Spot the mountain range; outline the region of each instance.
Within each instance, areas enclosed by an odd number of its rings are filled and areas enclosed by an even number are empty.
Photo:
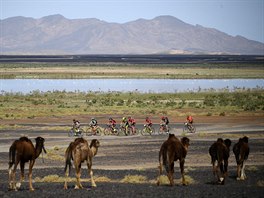
[[[93,18],[83,19],[68,19],[60,15],[52,15],[37,19],[18,16],[0,20],[1,33],[0,38],[1,50],[1,54],[22,54],[26,55],[41,54],[45,55],[64,54],[221,54],[264,55],[264,45],[263,43],[247,39],[241,36],[232,36],[213,28],[209,28],[198,25],[191,25],[171,16],[159,16],[151,20],[141,19],[121,24],[119,23],[111,23]]]

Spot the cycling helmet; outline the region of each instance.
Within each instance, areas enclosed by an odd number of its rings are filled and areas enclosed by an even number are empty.
[[[123,117],[122,119],[123,121],[126,120],[126,117]]]
[[[110,116],[109,120],[113,120],[112,116],[111,118]]]

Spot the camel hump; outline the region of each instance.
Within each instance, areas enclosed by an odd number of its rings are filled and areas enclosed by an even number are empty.
[[[245,137],[239,139],[239,143],[240,142],[248,143],[249,138],[247,136],[243,136]]]
[[[20,141],[24,141],[29,142],[30,140],[28,137],[24,136],[19,138]]]

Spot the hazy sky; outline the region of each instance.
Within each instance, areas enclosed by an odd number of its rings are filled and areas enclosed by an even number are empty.
[[[259,41],[264,43],[264,0],[0,0],[0,18],[3,19],[16,16],[21,16],[37,18],[54,14],[60,14],[69,19],[84,18],[97,18],[109,22],[123,23],[141,18],[150,19],[160,15],[172,15],[182,20],[187,23],[194,25],[198,24],[207,27],[212,27],[229,34],[233,36],[240,35],[250,39]]]

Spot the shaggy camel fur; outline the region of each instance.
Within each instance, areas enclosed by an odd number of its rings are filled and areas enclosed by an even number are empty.
[[[159,173],[158,178],[157,185],[160,185],[160,177],[162,173],[163,169],[162,171],[163,166],[165,167],[170,184],[172,187],[174,184],[174,180],[173,176],[174,172],[174,161],[180,160],[179,161],[180,166],[182,181],[182,185],[186,185],[184,174],[184,165],[190,140],[186,137],[182,137],[181,141],[173,134],[169,134],[169,136],[167,140],[163,143],[160,149],[159,156]]]
[[[213,168],[213,174],[217,176],[218,183],[222,184],[222,186],[225,182],[225,179],[227,175],[228,171],[228,160],[230,151],[231,141],[232,140],[228,139],[223,140],[222,138],[218,138],[216,142],[212,144],[210,148],[209,149],[209,153],[211,157],[211,161]],[[215,166],[216,160],[217,162],[217,166]]]
[[[20,187],[22,181],[24,181],[24,171],[25,163],[29,161],[29,188],[31,192],[35,189],[32,187],[32,171],[35,161],[39,156],[42,151],[42,148],[45,153],[46,153],[46,151],[44,145],[44,138],[40,137],[35,138],[36,143],[35,148],[33,145],[31,141],[31,140],[26,137],[22,137],[18,140],[15,140],[11,146],[9,150],[9,189],[12,190],[18,190],[16,189]],[[15,178],[17,177],[15,175],[17,167],[20,162],[20,169],[21,173],[20,178],[20,183],[16,184]],[[12,171],[12,168],[13,164],[14,166]]]
[[[245,137],[239,139],[239,140],[233,147],[233,152],[235,155],[237,166],[237,180],[242,180],[246,179],[245,170],[245,162],[248,158],[249,152],[248,137],[245,136]]]
[[[90,144],[90,146],[88,146],[88,141],[82,138],[76,138],[74,142],[71,142],[67,149],[65,153],[65,161],[66,159],[64,173],[65,171],[65,178],[64,189],[68,189],[67,182],[67,177],[69,176],[72,164],[71,165],[71,160],[73,160],[76,171],[76,176],[77,182],[75,186],[75,190],[76,189],[84,188],[83,187],[80,182],[81,170],[81,164],[85,161],[87,162],[88,172],[90,174],[91,180],[91,186],[96,187],[96,185],[93,178],[92,163],[92,158],[97,154],[98,148],[100,145],[99,141],[97,139],[93,139]]]

